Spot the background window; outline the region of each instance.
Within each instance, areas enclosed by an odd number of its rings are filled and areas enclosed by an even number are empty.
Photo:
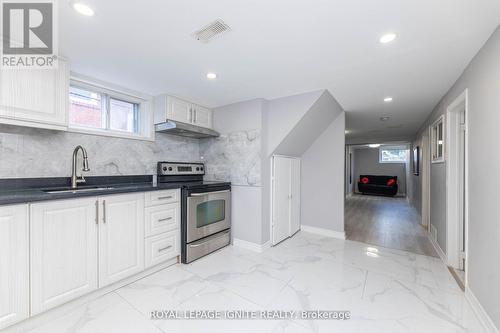
[[[112,98],[110,98],[110,106],[109,110],[110,120],[110,129],[115,130],[128,132],[135,133],[138,131],[137,124],[138,126],[138,106],[137,104],[124,101]]]
[[[379,162],[382,163],[406,163],[408,160],[408,149],[404,148],[380,148],[379,153]]]
[[[73,87],[70,87],[69,104],[70,104],[69,115],[69,123],[75,125],[93,128],[105,128],[105,109],[103,106],[102,94]]]
[[[431,127],[431,145],[432,163],[444,162],[444,118],[442,115]]]
[[[110,131],[126,132],[134,134],[139,133],[139,104],[127,101],[113,97],[105,93],[94,91],[72,86],[70,89],[70,95],[69,124],[78,127],[92,128]]]

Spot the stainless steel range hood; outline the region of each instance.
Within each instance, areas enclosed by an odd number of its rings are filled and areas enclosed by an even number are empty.
[[[156,132],[170,134],[187,137],[196,138],[202,138],[217,137],[221,134],[211,129],[206,128],[180,122],[176,122],[168,120],[166,122],[154,125]]]

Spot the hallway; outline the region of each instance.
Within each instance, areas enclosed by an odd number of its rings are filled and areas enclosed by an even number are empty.
[[[426,233],[426,229],[419,222],[419,216],[416,210],[403,198],[392,198],[372,196],[353,195],[346,198],[345,205],[345,223],[346,239],[394,249],[403,250],[419,254],[437,257],[437,253],[428,239]]]

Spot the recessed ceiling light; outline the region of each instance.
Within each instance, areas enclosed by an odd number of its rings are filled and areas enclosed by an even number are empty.
[[[207,76],[207,78],[212,80],[217,78],[217,74],[215,73],[207,73],[206,78]]]
[[[73,4],[73,8],[79,13],[86,16],[92,16],[94,15],[94,11],[92,8],[85,4],[80,2],[76,2],[74,3]]]
[[[381,116],[380,121],[386,121],[390,119],[390,117],[386,116],[382,117]]]
[[[369,144],[368,146],[371,148],[378,148],[382,145],[380,144]]]
[[[385,99],[384,97],[384,102],[388,103],[393,101],[393,98],[391,97],[386,97]]]
[[[394,33],[389,33],[384,35],[379,39],[380,43],[385,44],[389,43],[393,41],[397,38],[397,35]]]

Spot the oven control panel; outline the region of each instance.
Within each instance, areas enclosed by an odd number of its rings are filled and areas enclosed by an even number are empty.
[[[158,175],[205,175],[205,168],[203,163],[193,163],[171,162],[158,162]]]

